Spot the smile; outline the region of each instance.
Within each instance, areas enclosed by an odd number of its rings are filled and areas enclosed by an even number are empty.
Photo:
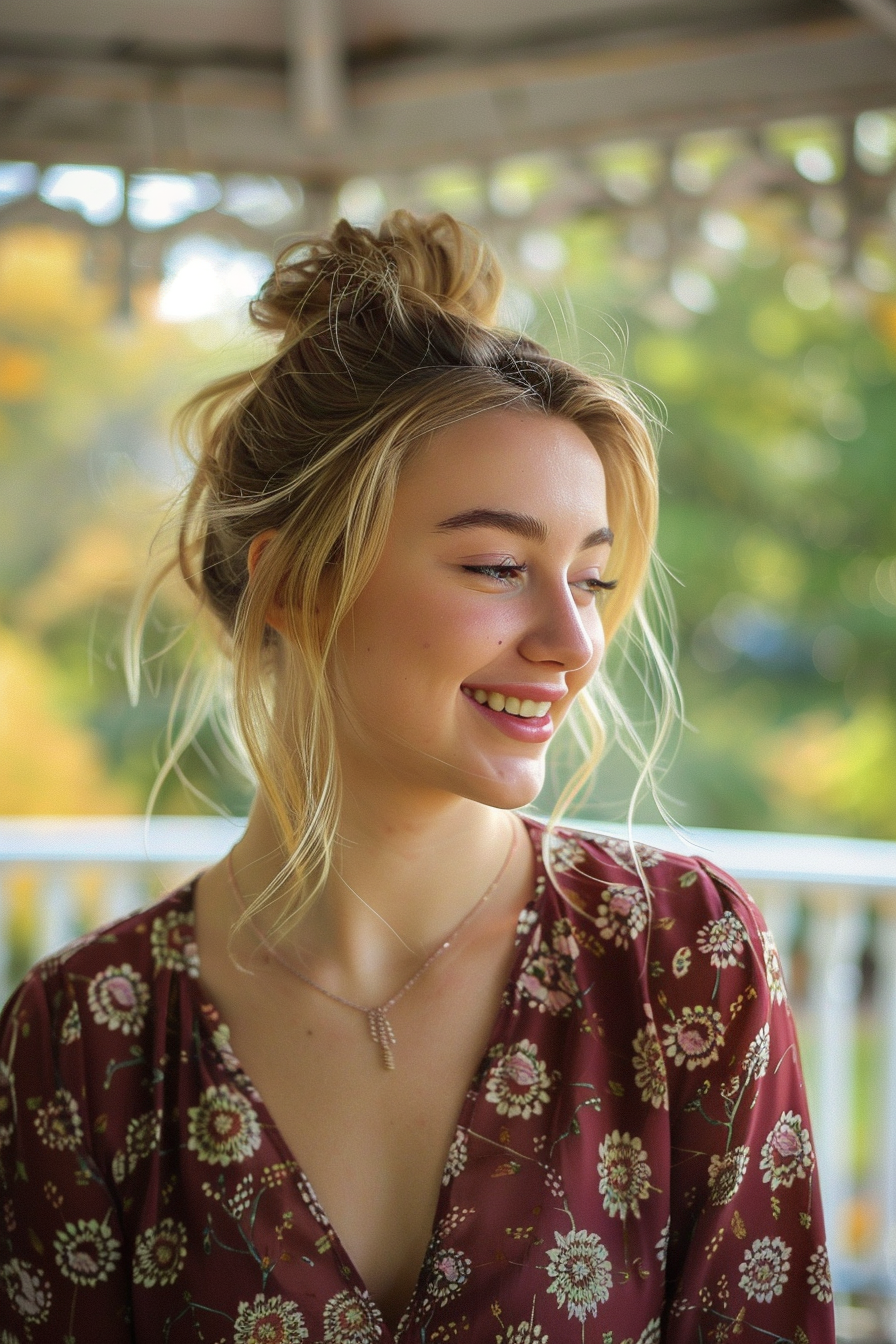
[[[488,692],[481,688],[473,689],[462,687],[463,693],[482,705],[487,704],[491,710],[522,718],[540,718],[547,714],[550,708],[551,701],[536,702],[530,699],[521,700],[512,696],[505,697],[501,692],[494,691]]]

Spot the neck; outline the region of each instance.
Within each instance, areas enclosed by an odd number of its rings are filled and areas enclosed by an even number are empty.
[[[283,945],[302,957],[305,966],[337,963],[351,983],[358,985],[359,999],[376,1003],[380,984],[392,984],[436,947],[478,902],[505,862],[518,821],[512,815],[454,795],[439,806],[396,808],[394,798],[378,802],[366,797],[363,807],[353,806],[350,795],[340,819],[339,841],[325,886]],[[246,833],[234,851],[234,866],[243,894],[251,900],[279,873],[285,861],[265,799],[260,795],[252,809]],[[265,932],[273,921],[262,913],[259,922]]]

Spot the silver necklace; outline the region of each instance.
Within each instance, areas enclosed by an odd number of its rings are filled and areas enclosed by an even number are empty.
[[[367,1018],[372,1039],[381,1048],[383,1067],[394,1071],[395,1063],[393,1048],[396,1043],[395,1031],[387,1015],[394,1007],[446,950],[493,893],[506,873],[516,849],[517,829],[512,825],[512,837],[510,847],[499,872],[484,893],[446,938],[429,956],[407,982],[389,999],[381,1005],[368,1008],[345,999],[313,981],[296,968],[290,961],[282,956],[259,929],[250,915],[248,923],[268,954],[290,973],[314,990],[345,1007],[361,1013]],[[238,885],[233,867],[232,852],[227,854],[227,872],[232,889],[243,911],[247,909],[245,899]]]

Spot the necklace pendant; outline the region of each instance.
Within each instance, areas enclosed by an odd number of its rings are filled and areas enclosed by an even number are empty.
[[[394,1056],[392,1047],[396,1044],[396,1040],[393,1028],[382,1008],[369,1009],[367,1014],[372,1038],[380,1047],[382,1052],[383,1066],[388,1070],[395,1070]]]

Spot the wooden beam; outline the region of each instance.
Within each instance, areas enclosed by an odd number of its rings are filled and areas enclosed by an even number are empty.
[[[890,38],[896,40],[896,3],[892,0],[845,0],[850,8],[873,24]]]
[[[293,125],[301,144],[311,147],[329,145],[346,130],[346,81],[340,6],[337,0],[286,0],[287,39],[290,60],[288,76],[289,96]]]

